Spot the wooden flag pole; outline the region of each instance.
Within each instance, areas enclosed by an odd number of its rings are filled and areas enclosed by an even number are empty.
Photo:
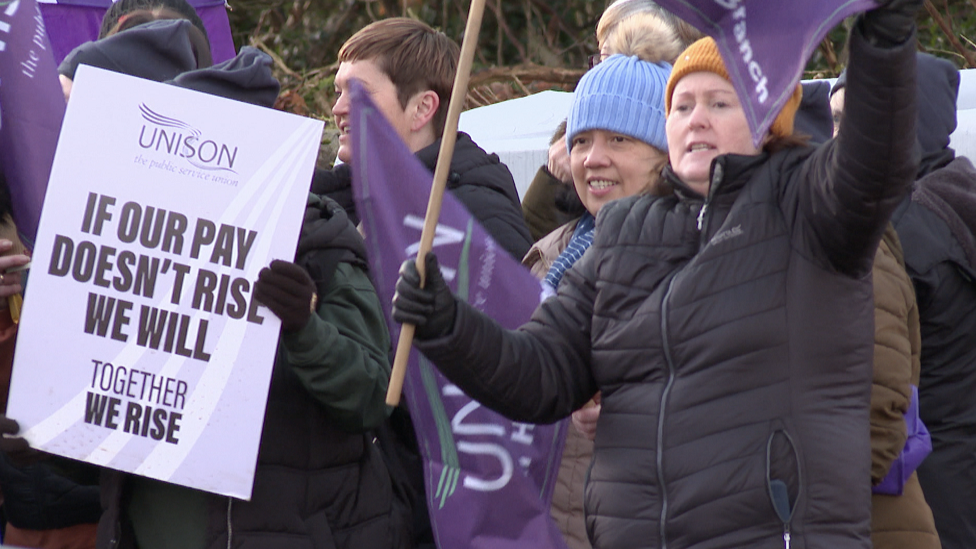
[[[416,261],[416,265],[421,278],[421,286],[425,285],[425,256],[431,250],[440,213],[448,175],[456,141],[459,116],[466,96],[472,63],[484,12],[485,0],[472,0],[470,7],[449,107],[435,171]],[[415,326],[411,324],[402,324],[386,399],[388,405],[395,406],[399,403],[408,360],[415,332]]]

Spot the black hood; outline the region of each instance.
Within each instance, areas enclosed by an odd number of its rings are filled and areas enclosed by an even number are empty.
[[[521,260],[532,245],[532,237],[524,219],[513,177],[507,166],[500,162],[497,155],[485,153],[466,133],[458,132],[456,143],[447,180],[447,188],[482,225],[498,244],[517,260]],[[430,170],[434,172],[440,146],[440,140],[416,153],[417,158]]]
[[[949,146],[950,136],[956,128],[957,100],[960,79],[958,71],[951,62],[925,53],[917,53],[917,118],[916,127],[917,139],[921,154],[921,160],[916,177],[918,179],[933,171],[949,164],[955,157],[955,153]],[[839,75],[830,92],[830,96],[846,85],[846,69]]]
[[[832,115],[829,102],[831,93],[831,86],[826,82],[820,80],[802,83],[802,96],[800,105],[794,121],[795,131],[809,135],[811,144],[822,144],[831,138],[833,133],[833,126]]]
[[[198,61],[193,49],[190,36],[191,22],[181,19],[155,21],[134,27],[94,42],[87,42],[72,50],[59,66],[58,73],[74,80],[78,65],[89,65],[120,73],[160,82],[173,78],[183,72],[198,69]]]
[[[502,164],[496,154],[489,154],[481,148],[465,132],[458,132],[447,183],[447,189],[453,189],[463,185],[474,185],[487,187],[502,193],[517,205],[520,203],[512,174],[506,165]],[[417,157],[432,173],[435,169],[441,141],[441,139],[416,153]]]
[[[189,89],[270,108],[275,104],[281,86],[271,72],[272,61],[269,55],[253,47],[244,46],[236,57],[211,67],[182,73],[172,79],[168,83]]]
[[[919,52],[917,56],[918,85],[917,118],[917,134],[922,156],[917,179],[948,164],[954,159],[956,153],[949,147],[950,135],[956,128],[957,100],[960,79],[958,70],[950,61]]]

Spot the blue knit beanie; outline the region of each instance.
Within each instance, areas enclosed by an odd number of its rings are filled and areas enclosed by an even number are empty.
[[[672,66],[666,62],[654,63],[644,61],[635,56],[616,54],[605,60],[583,75],[576,88],[574,102],[567,121],[567,149],[571,150],[573,138],[579,133],[594,129],[614,132],[632,137],[648,144],[663,152],[668,151],[665,127],[665,92]]]

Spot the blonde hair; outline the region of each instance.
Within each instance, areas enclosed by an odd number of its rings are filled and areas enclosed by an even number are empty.
[[[627,17],[618,23],[606,38],[602,50],[610,54],[622,54],[630,56],[636,56],[644,61],[655,63],[663,61],[670,62],[677,58],[683,49],[681,42],[669,24],[656,13],[648,12],[640,12]]]
[[[604,11],[598,23],[596,32],[598,44],[602,52],[618,26],[631,17],[638,14],[645,14],[656,15],[661,22],[669,29],[668,36],[675,37],[679,42],[678,51],[671,57],[663,60],[671,62],[688,46],[703,36],[701,32],[650,0],[616,0]]]

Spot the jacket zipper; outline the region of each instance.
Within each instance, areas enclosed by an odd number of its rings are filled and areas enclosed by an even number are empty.
[[[232,523],[232,510],[233,498],[228,497],[227,513],[226,517],[227,523],[227,549],[231,549],[232,545],[233,528]]]
[[[710,185],[701,209],[698,214],[697,219],[697,227],[702,236],[703,241],[706,231],[703,231],[706,212],[711,201],[724,175],[724,169],[721,163],[716,162],[713,167],[711,177]],[[704,242],[700,242],[699,250],[704,246]]]
[[[673,276],[669,282],[667,290],[662,301],[661,316],[661,328],[663,348],[668,370],[668,380],[663,390],[659,410],[656,451],[657,474],[662,496],[662,502],[660,520],[661,549],[667,549],[666,522],[668,503],[667,491],[663,471],[663,435],[665,412],[667,402],[675,377],[674,367],[669,344],[667,316],[668,312],[668,305],[676,276]]]

